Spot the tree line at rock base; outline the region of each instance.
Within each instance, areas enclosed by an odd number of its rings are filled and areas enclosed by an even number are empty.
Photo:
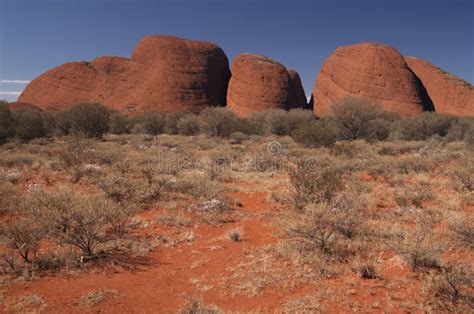
[[[296,141],[308,147],[330,146],[337,141],[363,139],[370,141],[383,140],[426,140],[434,136],[439,137],[447,141],[465,141],[471,144],[474,142],[474,117],[460,117],[429,112],[414,117],[404,118],[396,113],[382,111],[378,105],[369,100],[350,96],[337,101],[331,108],[331,114],[318,120],[310,110],[294,109],[289,111],[274,109],[256,113],[246,118],[239,117],[227,109],[220,107],[211,107],[198,114],[187,111],[178,111],[170,113],[148,112],[143,114],[127,117],[98,103],[90,103],[78,104],[62,111],[40,111],[24,108],[10,110],[6,102],[0,102],[0,143],[15,140],[26,142],[38,138],[73,134],[91,138],[101,138],[104,133],[121,134],[129,133],[159,135],[157,134],[178,134],[188,136],[203,134],[219,137],[233,137],[271,134],[281,136],[290,136]]]

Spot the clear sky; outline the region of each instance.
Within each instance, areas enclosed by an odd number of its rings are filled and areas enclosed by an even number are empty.
[[[474,0],[398,0],[394,1],[372,0],[272,0],[89,0],[0,0],[0,99],[14,100],[24,87],[25,83],[48,69],[69,61],[90,60],[101,55],[130,56],[132,49],[142,36],[153,34],[163,34],[215,42],[222,47],[231,61],[238,53],[247,52],[266,55],[300,72],[307,95],[311,94],[315,79],[323,62],[338,46],[368,41],[380,42],[394,46],[403,54],[427,59],[438,66],[470,82],[474,82]]]

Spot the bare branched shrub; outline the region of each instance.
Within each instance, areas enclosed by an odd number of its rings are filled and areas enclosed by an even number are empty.
[[[17,194],[16,196],[17,191],[16,187],[11,183],[7,181],[0,181],[0,214],[13,211],[13,210],[16,206],[17,202]]]
[[[474,249],[474,215],[466,216],[462,216],[458,219],[453,220],[449,225],[450,229],[454,235],[457,240],[466,245],[472,249]]]
[[[199,115],[202,120],[202,127],[205,132],[211,136],[222,137],[228,137],[234,130],[237,119],[234,113],[225,108],[207,108]]]
[[[137,190],[138,188],[136,180],[135,180],[120,173],[111,173],[99,179],[98,185],[107,196],[116,203],[123,204],[130,202],[136,197]]]
[[[199,133],[201,128],[201,121],[199,117],[193,114],[187,114],[182,117],[181,117],[177,123],[176,129],[179,134],[191,136],[191,135],[195,135]]]
[[[414,270],[421,268],[440,268],[440,262],[439,258],[445,249],[445,245],[441,238],[435,234],[434,230],[441,220],[441,219],[437,213],[430,213],[425,210],[416,213],[415,226],[407,229],[405,233],[400,237],[395,245],[396,251],[403,256]]]
[[[66,168],[71,174],[73,183],[79,182],[84,173],[82,167],[88,157],[88,151],[92,148],[93,144],[90,140],[83,138],[79,136],[73,136],[68,139],[65,147],[61,150],[59,156],[61,160],[64,164]]]
[[[308,169],[304,167],[296,167],[289,170],[290,182],[293,190],[292,193],[294,206],[298,210],[303,209],[306,204],[330,201],[337,192],[343,189],[343,185],[341,177],[341,173],[338,168],[323,164],[315,169]]]
[[[48,234],[59,244],[63,244],[70,245],[80,250],[86,259],[97,257],[97,255],[105,250],[106,246],[123,234],[122,230],[112,223],[111,211],[114,207],[111,202],[98,195],[83,195],[73,191],[64,189],[57,192],[50,192],[38,191],[34,193],[27,200],[26,207],[31,207],[35,209],[37,220],[44,226],[48,226]]]
[[[458,167],[454,172],[453,176],[455,180],[459,185],[460,186],[460,190],[463,191],[472,192],[474,189],[474,166],[473,164],[469,164],[467,165]]]
[[[355,139],[362,138],[367,135],[372,126],[371,123],[376,120],[380,111],[380,107],[366,99],[349,96],[339,100],[331,106],[332,117],[342,132],[342,136],[346,139]]]
[[[0,238],[7,247],[14,250],[26,263],[31,263],[39,247],[39,242],[45,235],[45,226],[43,226],[33,219],[29,218],[17,218],[6,223],[0,227]]]
[[[432,297],[432,302],[439,310],[459,312],[471,312],[474,308],[474,297],[472,294],[472,288],[474,284],[474,273],[470,264],[452,264],[443,266],[439,273],[432,273],[428,278],[427,285]]]

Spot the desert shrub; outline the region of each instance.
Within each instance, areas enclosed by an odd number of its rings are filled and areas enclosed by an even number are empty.
[[[453,174],[453,178],[458,185],[460,190],[466,192],[472,192],[474,189],[474,166],[471,162],[466,165],[460,166],[455,170]]]
[[[166,123],[165,117],[162,113],[154,112],[149,112],[134,116],[128,118],[129,127],[132,133],[140,134],[150,134],[155,135],[163,133],[165,131]]]
[[[71,175],[74,183],[79,182],[84,173],[82,167],[88,157],[88,151],[92,148],[93,144],[91,140],[74,135],[74,136],[69,137],[64,148],[59,152],[59,157]]]
[[[360,276],[361,278],[366,279],[381,279],[381,277],[377,269],[377,264],[379,263],[379,259],[371,256],[367,258],[361,258],[354,260],[352,267],[352,271]]]
[[[8,138],[12,137],[15,133],[15,122],[6,102],[0,101],[0,144],[4,143]]]
[[[286,216],[283,225],[284,236],[301,248],[303,252],[316,250],[324,254],[339,258],[345,258],[350,252],[347,246],[348,242],[355,236],[356,232],[360,226],[362,219],[352,217],[356,210],[352,210],[348,211],[344,206],[339,207],[331,202],[327,203],[313,203],[305,207],[304,211],[298,212],[293,212]]]
[[[131,202],[135,198],[138,189],[137,182],[128,176],[118,173],[111,173],[106,176],[99,179],[98,185],[107,196],[112,200],[117,203],[121,204],[125,204]]]
[[[13,211],[17,204],[17,194],[16,196],[17,191],[16,187],[11,183],[3,180],[1,181],[0,182],[0,214]]]
[[[126,117],[122,115],[122,114],[118,112],[115,112],[110,115],[109,122],[109,130],[111,133],[118,134],[123,134],[128,133],[129,129],[128,128],[128,123]]]
[[[417,213],[415,221],[416,225],[407,229],[398,240],[395,246],[396,251],[404,257],[414,270],[421,268],[440,268],[440,262],[439,258],[446,248],[442,240],[434,234],[434,230],[441,220],[436,214],[425,210]]]
[[[381,112],[380,107],[368,100],[351,96],[347,96],[334,103],[331,107],[331,117],[339,128],[344,139],[352,140],[366,137],[370,137],[370,132],[374,132],[373,128],[376,128],[378,122],[374,122],[378,117],[379,113]]]
[[[222,137],[227,137],[234,131],[237,118],[234,113],[229,110],[225,108],[206,108],[200,115],[202,122],[202,127],[205,132],[211,136]]]
[[[438,310],[463,313],[471,312],[474,308],[474,298],[470,292],[474,284],[474,273],[470,264],[449,264],[442,267],[441,271],[438,273],[432,273],[428,278],[427,282],[428,286],[428,290],[431,294],[433,299],[432,303],[435,305]]]
[[[302,144],[306,147],[314,147],[329,146],[335,143],[339,136],[339,133],[335,126],[331,121],[325,120],[319,120],[311,123],[307,123],[302,125],[292,133],[292,138],[297,142]]]
[[[455,238],[461,243],[466,245],[472,249],[474,249],[474,216],[466,216],[456,220],[454,220],[448,225]]]
[[[326,202],[331,200],[337,192],[343,189],[343,184],[340,169],[333,166],[323,164],[315,169],[308,169],[305,167],[296,167],[289,170],[290,183],[292,188],[292,196],[295,209],[302,210],[307,204],[314,203]]]
[[[31,262],[39,247],[39,243],[45,234],[45,227],[37,223],[34,219],[28,218],[18,218],[0,226],[0,237],[6,246],[14,250],[20,255],[24,262],[29,263]]]
[[[234,129],[233,132],[237,132],[242,133],[248,135],[263,135],[264,133],[264,119],[263,115],[259,114],[255,114],[247,118],[241,118],[237,117],[235,123]]]
[[[447,135],[449,130],[453,124],[457,121],[457,117],[439,114],[440,113],[426,112],[419,115],[399,120],[394,124],[394,137],[403,140],[425,140],[435,135],[443,137]]]
[[[70,245],[80,250],[84,256],[85,260],[96,257],[105,250],[110,243],[121,236],[110,222],[110,210],[115,207],[109,201],[98,195],[83,195],[73,191],[64,189],[55,192],[35,191],[27,200],[25,206],[34,209],[36,218],[43,226],[48,226],[48,235],[59,244],[63,244]]]
[[[458,117],[458,118],[454,120],[451,124],[449,129],[445,137],[447,141],[463,141],[466,137],[470,130],[474,129],[474,119],[471,117]]]
[[[60,135],[68,135],[71,129],[71,121],[69,117],[70,116],[68,111],[67,110],[63,110],[61,111],[53,112],[52,115],[54,122],[56,132]]]
[[[101,138],[103,134],[107,132],[108,130],[110,114],[110,110],[102,104],[93,103],[77,104],[70,108],[67,113],[67,118],[69,121],[71,127],[69,132],[73,132],[83,134],[88,137],[92,137]]]
[[[182,116],[177,123],[176,127],[177,133],[190,136],[191,135],[195,135],[199,133],[201,126],[201,122],[199,117],[193,114],[187,114],[183,116]]]
[[[12,111],[12,115],[14,119],[15,123],[15,136],[23,141],[28,141],[37,138],[43,137],[46,133],[43,123],[43,117],[41,113],[37,111],[33,110],[23,109],[20,109]]]
[[[166,123],[166,125],[165,130],[167,134],[183,134],[179,132],[178,122],[185,116],[187,116],[191,114],[192,113],[186,110],[178,110],[178,111],[167,113],[165,117]]]

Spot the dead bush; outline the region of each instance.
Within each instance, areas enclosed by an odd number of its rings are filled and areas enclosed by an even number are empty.
[[[213,306],[205,307],[203,304],[201,299],[195,296],[190,296],[186,301],[180,308],[179,311],[180,314],[217,314],[223,312],[216,307],[217,306]]]
[[[395,246],[395,250],[405,258],[414,271],[422,268],[440,268],[440,262],[439,258],[445,249],[445,244],[440,237],[436,235],[434,230],[441,220],[437,214],[424,210],[416,213],[415,222],[415,226],[406,228],[405,232],[399,238]]]
[[[60,151],[59,156],[66,168],[71,174],[73,183],[79,182],[82,177],[84,173],[82,168],[88,157],[88,153],[93,145],[92,141],[82,137],[78,136],[71,136],[68,140],[64,148]]]
[[[16,208],[18,199],[17,198],[17,190],[15,186],[11,183],[7,181],[0,181],[0,214],[4,214],[4,213],[13,211]]]
[[[469,164],[467,165],[458,167],[454,172],[453,177],[458,184],[461,191],[468,192],[472,192],[474,189],[474,166],[473,164]]]
[[[462,216],[458,219],[453,220],[449,225],[450,230],[454,235],[457,240],[466,245],[472,249],[474,249],[474,215],[467,215]]]
[[[474,298],[472,294],[472,288],[474,284],[474,273],[471,266],[468,264],[453,264],[443,266],[440,272],[431,273],[427,280],[427,284],[428,290],[431,294],[433,300],[431,302],[438,310],[458,312],[471,312],[474,308]]]
[[[18,218],[8,222],[0,227],[0,237],[5,245],[16,252],[26,263],[31,263],[35,256],[39,247],[39,243],[45,234],[45,226],[43,226],[33,219],[29,218]]]
[[[290,182],[292,189],[293,202],[295,209],[300,210],[304,208],[304,206],[310,203],[314,203],[330,201],[337,192],[343,189],[343,185],[341,175],[341,171],[336,167],[321,163],[322,164],[314,169],[308,169],[303,166],[298,166],[290,169],[289,172]]]
[[[101,253],[105,252],[108,246],[112,245],[114,240],[118,239],[123,233],[111,223],[111,211],[114,207],[112,203],[99,195],[83,195],[66,189],[55,192],[50,192],[38,191],[32,194],[25,205],[35,209],[37,220],[44,226],[48,226],[48,233],[58,244],[65,245],[69,245],[78,249],[82,252],[85,261],[96,257]]]

